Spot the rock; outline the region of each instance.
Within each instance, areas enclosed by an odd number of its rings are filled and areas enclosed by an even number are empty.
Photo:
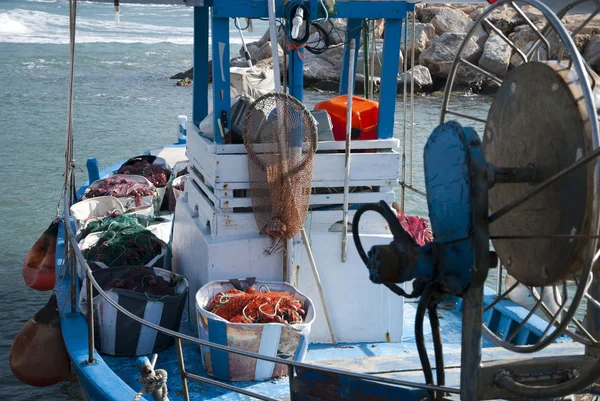
[[[435,27],[429,23],[415,23],[415,58],[417,61],[421,53],[427,48],[428,48],[431,42],[438,39],[438,36],[435,31]],[[412,27],[413,26],[409,25],[408,35],[407,52],[408,61],[410,66],[410,61],[413,44],[412,33]],[[402,41],[401,45],[404,49],[404,35],[402,35]]]
[[[569,59],[569,55],[563,43],[563,42],[555,32],[552,32],[547,36],[550,47],[550,59],[557,59],[562,50],[563,55],[563,59]],[[585,34],[578,34],[572,39],[576,47],[580,53],[584,53],[583,52],[586,46],[590,39],[590,35]],[[545,49],[545,46],[542,48]]]
[[[481,25],[482,24],[478,24],[476,29],[472,36],[476,43],[481,47],[483,47],[489,36],[487,32],[485,31]],[[469,31],[474,23],[475,24],[477,23],[473,21],[469,27]]]
[[[262,60],[272,57],[272,50],[271,41],[265,43],[254,53],[250,53],[254,63],[257,63]],[[280,59],[283,58],[283,51],[282,47],[278,44],[278,54]]]
[[[328,86],[335,86],[336,90],[339,86],[341,68],[340,67],[340,61],[343,57],[343,46],[338,46],[340,47],[331,48],[323,54],[318,56],[307,52],[304,64],[304,83],[306,87],[315,87],[326,91]]]
[[[515,44],[519,49],[523,49],[529,42],[538,40],[540,38],[529,25],[520,25],[515,28],[513,33],[509,34],[508,38],[515,43]]]
[[[436,34],[441,35],[446,32],[459,33],[466,33],[473,21],[465,13],[460,10],[457,10],[444,8],[431,20],[431,24],[435,27]]]
[[[192,79],[193,75],[193,67],[183,72],[178,73],[170,77],[170,79],[176,79],[181,80],[187,78],[188,78]]]
[[[510,68],[514,68],[522,64],[524,61],[520,54],[516,51],[512,56],[510,60]],[[536,42],[534,41],[530,41],[521,48],[522,51],[526,56],[534,44]]]
[[[184,78],[180,80],[175,84],[178,86],[192,86],[193,82],[191,78],[187,77]]]
[[[455,84],[461,86],[468,87],[471,91],[476,93],[485,92],[493,92],[499,88],[499,85],[482,74],[471,68],[464,65],[460,65],[457,70],[457,73],[455,79]],[[460,87],[456,88],[453,88],[453,91],[460,90]]]
[[[445,9],[444,7],[430,7],[424,4],[424,6],[416,8],[416,18],[422,23],[431,23],[434,17]]]
[[[506,5],[499,7],[490,14],[487,19],[505,35],[508,36],[513,30],[516,26],[521,25],[525,23],[525,19],[518,14],[516,10]],[[491,29],[485,24],[482,26],[489,32]]]
[[[510,61],[512,53],[512,49],[508,43],[503,40],[500,36],[493,32],[485,44],[483,52],[479,60],[479,66],[489,72],[499,77],[505,77]]]
[[[375,76],[381,76],[381,66],[379,62],[379,58],[381,58],[383,47],[383,39],[376,39],[376,54],[375,56],[374,71],[370,73]],[[357,73],[364,74],[364,47],[361,47],[359,50],[357,62]],[[401,50],[399,55],[398,70],[399,75],[403,70],[403,66],[404,60],[403,55]],[[340,61],[343,56],[343,48],[340,58],[336,60],[330,60],[331,64],[335,66],[339,65]],[[378,59],[377,54],[380,54]],[[339,67],[338,68],[338,76],[339,74]]]
[[[433,76],[446,78],[450,71],[451,66],[458,52],[463,41],[466,37],[466,34],[452,33],[445,33],[427,49],[421,55],[419,59],[420,64],[428,68]],[[482,52],[481,48],[471,37],[462,53],[463,58],[473,63],[478,61]]]
[[[404,81],[407,80],[407,87],[410,92],[411,78],[414,73],[414,82],[416,91],[423,91],[430,90],[433,86],[433,80],[430,72],[425,66],[418,65],[405,72],[401,74],[398,83],[398,91],[403,93],[404,87]]]
[[[584,59],[588,62],[597,56],[599,57],[595,59],[595,61],[590,65],[597,70],[600,66],[600,35],[593,35],[590,39],[585,47],[583,54]]]

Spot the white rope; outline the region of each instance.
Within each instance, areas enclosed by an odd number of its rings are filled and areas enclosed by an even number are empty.
[[[162,401],[167,401],[169,400],[167,395],[168,393],[166,385],[168,376],[167,372],[163,369],[155,369],[153,376],[152,374],[146,377],[142,377],[138,380],[142,385],[143,388],[135,395],[134,401],[140,401],[142,394],[153,394],[159,391],[162,391],[161,398],[157,398]]]

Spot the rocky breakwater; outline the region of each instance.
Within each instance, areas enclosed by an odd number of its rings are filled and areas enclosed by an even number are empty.
[[[447,81],[454,60],[473,25],[486,8],[485,4],[428,5],[420,4],[416,6],[416,21],[413,40],[413,28],[409,25],[406,55],[399,53],[398,74],[398,91],[402,92],[414,74],[416,92],[430,92],[442,89]],[[345,20],[331,19],[322,25],[328,38],[327,50],[319,54],[314,54],[306,50],[304,54],[304,87],[324,90],[338,90],[346,31]],[[462,54],[465,61],[488,72],[496,77],[501,78],[523,61],[520,54],[487,25],[478,27],[466,44]],[[532,22],[539,30],[545,26],[546,20],[538,10],[528,6],[522,7],[523,15],[506,6],[494,11],[487,19],[503,34],[510,39],[520,51],[527,52],[538,40],[537,34],[528,23]],[[596,57],[600,52],[600,17],[594,19],[574,36],[574,41],[586,60],[593,60],[593,66],[600,69],[600,57]],[[456,76],[456,89],[467,90],[477,93],[494,91],[498,85],[494,80],[465,64],[459,67]],[[248,49],[254,64],[260,68],[272,68],[271,47],[268,30],[260,40],[248,44]],[[375,66],[371,74],[375,79],[377,88],[381,68],[380,63],[385,27],[383,21],[377,21],[375,32]],[[361,42],[357,64],[357,81],[355,86],[357,94],[363,90],[364,76],[364,48]],[[571,32],[575,32],[588,16],[581,14],[567,15],[562,21]],[[547,36],[550,48],[547,54],[554,60],[562,53],[560,41],[554,33]],[[283,71],[284,51],[289,48],[285,36],[280,29],[277,45],[280,57],[280,63]],[[323,35],[314,28],[307,45],[316,48],[323,45]],[[192,69],[171,78],[182,80],[191,77]],[[235,58],[231,60],[231,66],[246,66],[243,58]],[[406,56],[407,71],[404,71],[404,56]],[[414,49],[414,66],[411,60]],[[402,39],[402,50],[406,45]]]

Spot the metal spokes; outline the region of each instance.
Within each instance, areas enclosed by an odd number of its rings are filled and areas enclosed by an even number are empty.
[[[582,301],[600,308],[600,303],[588,291],[600,234],[598,202],[600,198],[600,136],[593,91],[597,77],[580,54],[573,39],[600,13],[600,0],[577,0],[566,6],[557,15],[537,0],[505,0],[487,9],[470,29],[458,52],[449,74],[441,115],[441,124],[450,118],[458,118],[486,124],[483,136],[486,161],[500,168],[524,168],[531,162],[541,172],[535,182],[499,184],[490,190],[490,235],[500,259],[517,281],[488,307],[486,311],[506,299],[515,299],[515,293],[522,292],[530,300],[527,314],[518,318],[520,323],[494,331],[484,325],[484,331],[493,342],[515,352],[535,352],[550,344],[563,334],[583,344],[596,347],[600,344],[575,316]],[[464,74],[468,69],[490,84],[500,86],[486,119],[460,112],[449,105],[458,74]],[[511,64],[519,64],[503,76],[499,76],[464,56],[468,44],[481,27],[511,48]],[[518,46],[516,37],[504,33],[488,19],[500,7],[511,8],[534,39],[524,46]],[[561,21],[575,7],[585,3],[596,5],[591,15],[572,27],[571,33]],[[546,131],[543,126],[554,118],[552,106],[565,113],[565,120],[573,123],[567,129],[555,128],[553,139],[531,131]],[[568,192],[565,178],[579,186],[571,208],[580,208],[581,213],[567,213],[568,202],[556,194]],[[530,116],[528,110],[519,115],[515,105],[519,102],[527,107],[537,101],[544,110],[538,110],[538,116]],[[534,322],[539,332],[523,341],[525,324]],[[558,219],[565,215],[574,220],[569,227],[559,227]],[[567,280],[572,280],[573,274],[586,280],[575,280],[576,291],[569,291]],[[550,258],[544,252],[557,252],[555,266],[545,264]],[[552,151],[566,152],[561,160],[554,160]],[[536,223],[528,232],[527,222],[519,224],[519,219]],[[517,256],[528,252],[528,247],[534,247],[529,258]],[[529,94],[546,90],[537,96]],[[572,151],[563,141],[574,146]],[[556,207],[555,211],[542,211]]]

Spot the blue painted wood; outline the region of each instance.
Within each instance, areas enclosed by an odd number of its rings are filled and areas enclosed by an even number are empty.
[[[86,165],[88,172],[88,182],[92,183],[97,180],[100,179],[99,166],[97,159],[93,158],[88,158]]]
[[[194,54],[193,87],[193,101],[192,120],[197,127],[208,114],[208,83],[209,77],[208,73],[209,45],[209,11],[208,7],[194,7]]]
[[[414,9],[414,4],[398,1],[379,1],[375,4],[368,1],[353,1],[349,2],[345,1],[337,1],[335,12],[329,14],[330,18],[354,18],[358,19],[371,18],[405,18],[407,11]],[[236,17],[261,18],[268,18],[267,2],[260,0],[239,0],[234,2],[230,0],[215,0],[213,6],[213,16],[219,18],[232,18]],[[285,16],[284,5],[284,0],[276,0],[276,15],[279,19]]]
[[[213,349],[210,351],[211,363],[212,369],[215,377],[225,380],[230,379],[229,366],[229,354],[225,351]],[[227,327],[225,322],[212,319],[208,319],[208,329],[209,341],[223,345],[227,345]]]
[[[213,11],[212,22],[212,65],[213,103],[215,142],[219,144],[223,143],[223,139],[220,134],[218,119],[221,120],[221,124],[224,130],[223,135],[227,130],[228,122],[230,114],[230,58],[229,31],[229,18],[218,18]],[[222,120],[224,111],[226,121]]]
[[[303,48],[293,49],[288,52],[289,66],[288,70],[289,88],[289,93],[301,102],[303,101],[303,85],[304,69],[303,71],[304,62],[303,60],[305,52]]]
[[[346,31],[346,41],[344,45],[344,53],[342,61],[342,68],[340,78],[339,95],[344,95],[348,93],[348,78],[350,47],[350,40],[355,38],[355,44],[353,68],[354,73],[353,78],[353,89],[356,74],[356,70],[358,55],[360,47],[360,43],[362,24],[362,19],[348,19]]]
[[[383,49],[379,107],[378,120],[378,139],[387,139],[393,137],[395,111],[397,87],[399,57],[402,28],[402,21],[400,18],[405,18],[406,14],[398,18],[385,18],[385,31]]]

